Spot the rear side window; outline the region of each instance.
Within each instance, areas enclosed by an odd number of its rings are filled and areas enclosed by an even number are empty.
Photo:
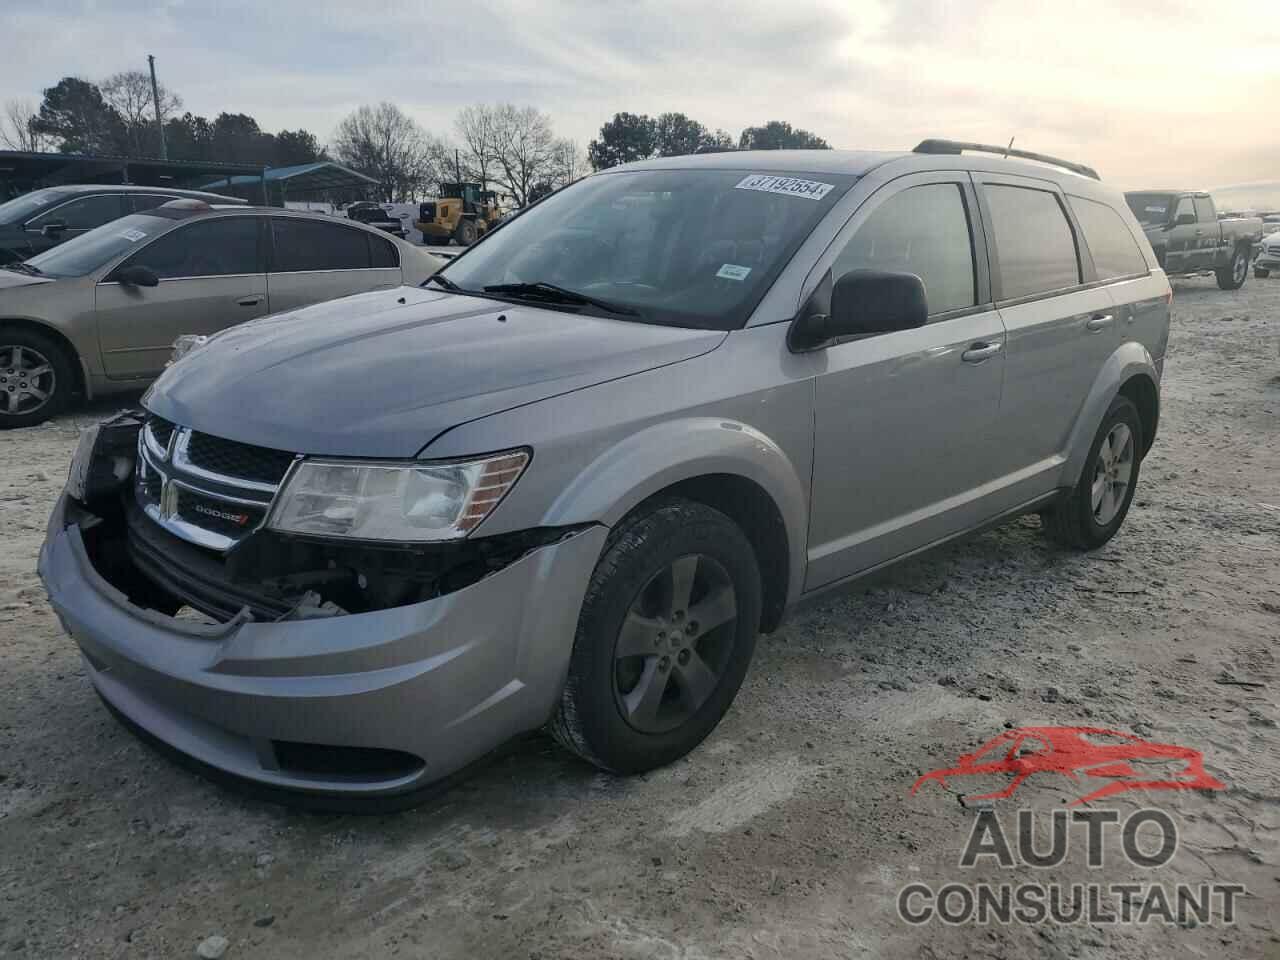
[[[832,273],[835,279],[854,269],[872,269],[911,273],[920,277],[925,286],[929,312],[933,314],[974,306],[976,301],[974,259],[969,223],[964,198],[959,184],[943,183],[909,188],[883,202],[859,228],[835,262]]]
[[[199,220],[179,227],[162,236],[126,261],[121,267],[139,265],[147,266],[162,279],[170,279],[249,274],[261,272],[258,253],[259,235],[257,219],[253,217],[234,217],[211,220]]]
[[[1212,202],[1209,197],[1197,197],[1193,199],[1198,222],[1213,222],[1217,219]]]
[[[67,230],[88,230],[118,218],[128,211],[123,207],[122,198],[119,194],[113,194],[78,198],[58,206],[42,214],[27,224],[29,229],[39,229],[45,225],[62,222]]]
[[[272,221],[275,249],[273,272],[367,269],[371,263],[368,236],[364,231],[316,221],[275,217]]]
[[[1057,196],[1044,190],[987,183],[984,188],[992,219],[1003,298],[1014,299],[1073,286],[1082,282],[1073,232]]]
[[[1082,230],[1099,279],[1106,280],[1149,272],[1146,260],[1128,227],[1116,211],[1104,203],[1071,196],[1068,201]]]
[[[366,235],[370,244],[371,264],[373,268],[394,268],[400,265],[398,252],[392,242],[377,237]]]

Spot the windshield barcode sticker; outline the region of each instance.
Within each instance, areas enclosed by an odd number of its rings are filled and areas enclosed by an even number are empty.
[[[132,242],[136,242],[147,237],[144,232],[134,229],[127,229],[118,232],[118,235]]]
[[[717,278],[739,281],[745,280],[751,271],[750,267],[726,263],[722,265],[716,275]]]
[[[754,174],[746,177],[736,185],[736,189],[752,190],[820,200],[834,188],[833,184],[782,176]]]

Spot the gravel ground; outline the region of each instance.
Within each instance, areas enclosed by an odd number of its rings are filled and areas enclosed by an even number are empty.
[[[228,957],[872,957],[1021,957],[1280,956],[1274,916],[1280,901],[1280,753],[1277,658],[1280,629],[1280,281],[1249,281],[1241,292],[1221,293],[1209,279],[1178,283],[1162,426],[1124,530],[1100,553],[1079,556],[1050,547],[1029,517],[911,562],[872,586],[824,596],[760,644],[752,671],[725,723],[687,760],[644,777],[620,780],[594,772],[537,736],[424,808],[378,818],[301,814],[217,788],[158,756],[120,728],[93,695],[77,653],[50,611],[33,566],[79,427],[112,411],[106,404],[42,427],[0,435],[0,513],[6,528],[0,581],[0,952],[27,957],[192,957],[206,937],[226,937]],[[956,781],[909,794],[913,781],[1012,726],[1095,724],[1199,749],[1226,791],[1126,794],[1093,804],[1127,813],[1145,803],[1170,811],[1181,833],[1176,856],[1157,870],[1127,865],[1109,840],[1105,868],[1089,870],[1077,835],[1061,868],[960,869],[956,863],[976,814],[961,798],[1001,784]],[[906,925],[895,910],[903,884],[978,880],[1245,884],[1236,924]],[[1007,827],[1024,806],[1041,817],[1104,782],[1041,772],[996,809]]]

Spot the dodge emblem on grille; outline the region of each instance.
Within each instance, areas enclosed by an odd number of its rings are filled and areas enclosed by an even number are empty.
[[[242,513],[233,513],[221,510],[201,504],[197,504],[192,508],[197,512],[213,517],[235,523],[240,526],[244,526],[250,519],[248,514]]]

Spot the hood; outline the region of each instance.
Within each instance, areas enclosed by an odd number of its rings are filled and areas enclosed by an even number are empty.
[[[318,455],[412,458],[441,432],[472,419],[707,353],[725,340],[725,332],[666,327],[583,315],[411,287],[344,298],[232,327],[167,370],[143,399],[146,407],[160,416],[207,433],[271,448]]]
[[[0,266],[0,290],[50,283],[54,282],[56,278],[30,275],[5,269]]]

